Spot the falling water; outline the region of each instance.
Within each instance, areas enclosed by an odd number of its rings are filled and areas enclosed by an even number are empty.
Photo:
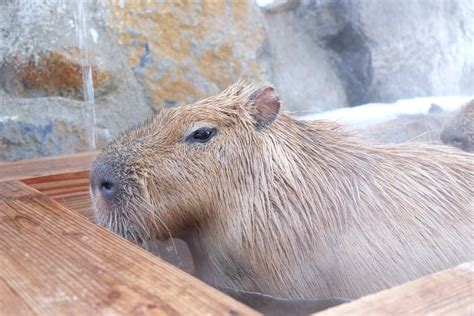
[[[96,119],[94,97],[94,89],[92,71],[92,65],[88,37],[88,31],[84,5],[84,0],[76,0],[76,10],[74,14],[76,33],[76,37],[81,61],[83,81],[83,93],[85,106],[84,107],[84,116],[87,117],[87,121],[91,124],[88,129],[88,144],[91,150],[96,150]]]

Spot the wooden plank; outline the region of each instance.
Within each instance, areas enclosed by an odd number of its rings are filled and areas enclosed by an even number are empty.
[[[51,175],[72,173],[90,170],[93,162],[98,152],[85,152],[66,156],[46,157],[34,159],[9,162],[0,162],[0,181],[15,180],[20,180]]]
[[[372,295],[367,296],[355,301],[348,303],[314,314],[319,316],[360,315],[445,315],[474,315],[474,262],[460,265],[454,268],[430,275]]]
[[[92,220],[93,216],[92,211],[92,203],[89,188],[89,180],[90,170],[76,172],[56,174],[44,176],[25,179],[22,182],[59,202],[66,207]]]
[[[88,193],[89,191],[89,179],[90,171],[85,171],[66,173],[37,177],[23,180],[27,185],[47,195],[52,198],[57,198],[71,196],[79,194]]]
[[[30,308],[26,303],[6,282],[3,278],[0,278],[0,315],[34,315],[33,311]]]
[[[115,314],[148,315],[182,314],[187,315],[216,315],[231,314],[254,315],[256,312],[118,236],[88,221],[84,218],[44,195],[20,182],[12,181],[0,183],[0,279],[4,280],[4,284],[0,287],[0,297],[18,297],[18,302],[24,302],[35,315],[62,315],[66,314],[91,315]]]
[[[79,193],[74,195],[62,196],[53,199],[58,202],[67,208],[76,212],[84,216],[91,221],[93,221],[92,204],[91,197],[89,191],[84,193]]]

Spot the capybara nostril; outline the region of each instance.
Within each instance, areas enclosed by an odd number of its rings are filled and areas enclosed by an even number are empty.
[[[113,174],[109,168],[102,168],[94,168],[91,174],[91,179],[90,181],[93,192],[100,195],[105,198],[109,198],[117,194],[120,188],[119,182],[117,178]]]

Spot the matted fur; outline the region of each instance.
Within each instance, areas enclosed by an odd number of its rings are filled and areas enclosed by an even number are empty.
[[[137,242],[156,236],[163,240],[170,236],[183,238],[188,242],[195,260],[197,275],[211,284],[285,297],[316,299],[339,297],[353,298],[387,288],[473,259],[473,242],[472,185],[474,181],[473,156],[445,146],[413,144],[375,145],[357,140],[334,123],[321,121],[301,122],[282,112],[274,123],[261,129],[255,129],[251,97],[255,87],[239,82],[220,94],[186,106],[164,110],[146,123],[124,134],[102,152],[95,163],[94,172],[115,174],[122,187],[115,201],[105,200],[97,192],[93,192],[96,208],[96,218],[99,223]],[[217,127],[217,134],[208,144],[189,144],[184,140],[187,134],[201,126]]]

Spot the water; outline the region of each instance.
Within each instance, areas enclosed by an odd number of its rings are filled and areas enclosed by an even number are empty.
[[[83,87],[84,104],[83,113],[87,122],[90,122],[88,137],[87,142],[91,150],[96,150],[96,123],[95,102],[92,69],[92,59],[90,55],[89,36],[87,23],[84,6],[84,0],[76,0],[76,9],[74,15],[76,34],[77,45],[79,50],[79,54],[82,67]]]

